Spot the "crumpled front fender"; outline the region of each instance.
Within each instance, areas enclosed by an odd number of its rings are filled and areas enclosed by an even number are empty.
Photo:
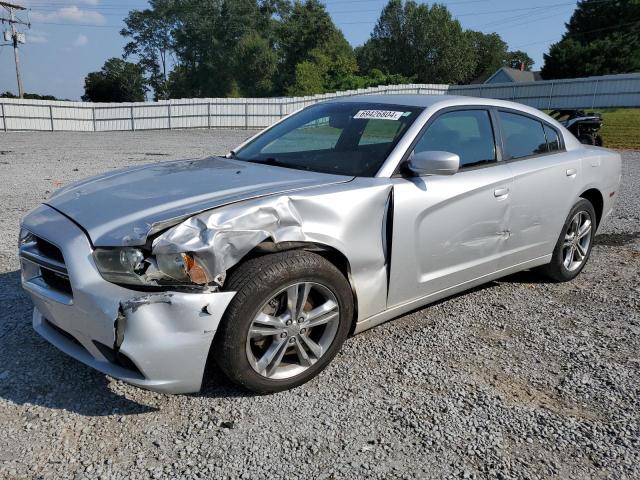
[[[351,282],[357,298],[358,321],[386,309],[387,294],[386,215],[392,187],[387,179],[371,178],[359,178],[350,183],[309,190],[302,193],[270,197],[236,203],[196,215],[156,237],[153,243],[153,254],[189,252],[195,255],[203,264],[211,278],[224,277],[227,270],[237,264],[256,246],[268,239],[276,243],[287,242],[306,242],[328,246],[342,253],[349,262]]]

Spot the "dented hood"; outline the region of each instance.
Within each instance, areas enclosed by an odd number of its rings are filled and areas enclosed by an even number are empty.
[[[150,234],[154,233],[196,213],[238,201],[319,186],[351,181],[350,177],[297,170],[213,157],[208,159],[167,162],[116,171],[70,185],[56,192],[46,203],[70,218],[86,230],[94,246],[143,245]]]

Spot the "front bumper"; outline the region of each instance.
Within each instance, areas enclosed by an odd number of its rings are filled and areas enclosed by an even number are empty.
[[[34,302],[33,326],[38,333],[55,346],[72,357],[110,376],[144,388],[166,393],[185,393],[198,391],[201,386],[206,362],[213,338],[226,308],[235,294],[231,292],[202,293],[168,292],[145,293],[121,287],[105,281],[98,272],[93,261],[92,246],[83,231],[71,221],[55,210],[43,205],[29,214],[23,221],[23,228],[58,248],[62,255],[70,290],[58,288],[42,274],[43,267],[37,256],[21,254],[22,284]]]

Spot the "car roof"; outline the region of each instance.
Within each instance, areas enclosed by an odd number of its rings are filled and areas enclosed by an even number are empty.
[[[487,105],[501,107],[520,109],[526,112],[532,110],[538,114],[541,112],[525,105],[509,101],[467,96],[444,95],[416,94],[386,94],[384,95],[358,95],[346,97],[340,97],[330,100],[330,102],[358,102],[410,106],[423,107],[427,108],[436,105],[439,107],[469,105]]]
[[[417,94],[408,95],[400,94],[387,94],[383,95],[357,95],[346,97],[339,97],[323,103],[346,102],[356,102],[420,107],[434,111],[449,107],[474,106],[489,106],[507,108],[521,111],[538,118],[552,125],[557,129],[563,132],[567,149],[579,148],[580,144],[566,129],[563,125],[540,110],[523,104],[504,100],[466,96]]]
[[[357,95],[345,97],[340,97],[330,100],[330,102],[358,102],[409,106],[424,107],[429,107],[438,103],[464,98],[468,99],[471,97],[466,97],[447,95],[399,94],[387,94],[385,95]]]

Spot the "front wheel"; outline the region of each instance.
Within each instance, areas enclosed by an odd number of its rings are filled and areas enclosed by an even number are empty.
[[[591,251],[596,229],[596,218],[595,211],[591,203],[585,199],[580,199],[571,210],[561,232],[553,253],[551,263],[540,268],[540,272],[553,280],[560,282],[572,281],[582,270],[588,261]]]
[[[238,267],[228,279],[225,289],[238,292],[229,306],[214,340],[213,355],[222,371],[234,382],[257,393],[268,393],[290,389],[305,383],[324,369],[337,353],[349,333],[353,317],[353,298],[350,286],[343,274],[332,264],[318,254],[302,251],[291,251],[251,259]]]

